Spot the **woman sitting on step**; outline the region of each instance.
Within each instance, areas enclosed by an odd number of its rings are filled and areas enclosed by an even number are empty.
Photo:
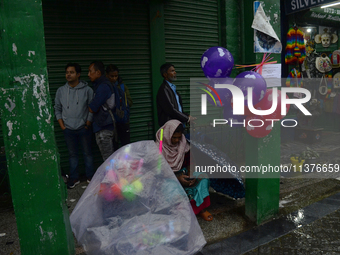
[[[190,146],[183,134],[184,128],[181,122],[177,120],[170,120],[163,125],[156,133],[156,141],[159,146],[160,140],[161,129],[163,129],[163,137],[162,154],[174,172],[178,180],[181,184],[188,196],[193,210],[196,215],[198,215],[207,221],[211,221],[214,217],[205,209],[210,206],[209,187],[209,177],[193,172],[194,178],[190,178],[190,169],[193,169],[193,162],[190,162]]]

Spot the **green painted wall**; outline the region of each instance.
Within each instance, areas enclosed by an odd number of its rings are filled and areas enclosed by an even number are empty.
[[[53,126],[53,113],[48,87],[44,35],[41,1],[37,0],[20,1],[16,0],[3,0],[0,7],[0,27],[1,35],[0,48],[1,56],[0,61],[1,71],[0,94],[1,116],[5,147],[13,201],[21,248],[21,254],[35,255],[40,254],[74,254],[74,241],[70,227],[68,210],[65,201],[66,197],[65,186],[60,177],[59,160],[55,142]]]
[[[163,80],[162,76],[160,74],[160,66],[165,63],[165,50],[164,17],[164,5],[162,0],[151,0],[150,3],[149,13],[150,25],[150,36],[151,58],[151,72],[152,88],[153,110],[153,128],[154,134],[159,128],[158,122],[157,109],[156,98],[159,87]]]

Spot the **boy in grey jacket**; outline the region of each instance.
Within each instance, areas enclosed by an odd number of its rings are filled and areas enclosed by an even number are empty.
[[[65,76],[67,81],[65,85],[59,88],[58,88],[55,99],[55,114],[60,126],[63,131],[69,154],[70,176],[67,185],[68,188],[73,188],[80,183],[78,169],[78,156],[79,144],[82,148],[83,154],[84,157],[85,169],[88,183],[90,181],[94,173],[93,164],[93,159],[91,147],[92,132],[91,131],[92,114],[88,110],[88,106],[93,98],[93,91],[87,84],[87,82],[80,80],[81,66],[76,63],[68,63],[65,68],[66,74]]]

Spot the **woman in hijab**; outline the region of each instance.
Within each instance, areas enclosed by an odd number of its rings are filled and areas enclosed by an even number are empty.
[[[184,128],[181,122],[177,120],[170,120],[163,125],[156,133],[156,141],[159,146],[161,129],[163,129],[163,137],[162,154],[174,172],[179,182],[180,182],[188,196],[193,210],[196,215],[198,215],[207,221],[211,221],[214,217],[205,209],[210,205],[209,188],[209,179],[197,173],[193,172],[194,178],[190,178],[190,170],[194,169],[192,159],[190,163],[190,146],[183,134]]]

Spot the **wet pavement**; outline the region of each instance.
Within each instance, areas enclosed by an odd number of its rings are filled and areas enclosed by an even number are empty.
[[[200,255],[239,254],[340,254],[340,232],[340,181],[332,179],[308,179],[296,177],[284,180],[281,186],[279,214],[277,218],[258,226],[248,221],[244,215],[244,199],[234,201],[220,194],[211,191],[211,200],[212,204],[209,209],[214,217],[213,221],[207,222],[200,218],[198,220],[207,242]],[[17,255],[21,254],[13,209],[9,198],[2,197],[0,209],[0,254]],[[71,212],[87,186],[87,182],[83,182],[72,190],[68,190],[68,198],[67,203]],[[84,251],[76,242],[76,254],[86,255]]]
[[[240,234],[211,245],[206,246],[199,255],[245,254],[248,255],[262,254],[260,255],[271,254],[275,255],[284,254],[290,255],[299,254],[340,254],[340,192],[334,195],[312,204],[287,215],[282,216],[269,222],[253,228]]]
[[[336,179],[328,179],[303,173],[295,173],[289,176],[282,176],[280,187],[280,204],[279,213],[275,219],[257,226],[246,219],[244,212],[244,199],[236,200],[231,200],[225,196],[211,190],[211,205],[209,209],[215,219],[209,223],[198,217],[198,221],[206,238],[207,244],[199,254],[201,255],[218,254],[316,254],[340,254],[340,181]],[[289,154],[305,150],[307,146],[320,153],[319,163],[336,164],[340,162],[340,156],[337,152],[340,148],[340,133],[326,132],[323,136],[322,142],[308,145],[300,142],[293,141],[281,145],[281,164],[289,164]],[[9,195],[1,195],[0,200],[0,254],[19,255],[20,251],[18,233],[16,227],[15,216]],[[68,203],[70,214],[87,186],[85,180],[73,189],[68,190]],[[85,254],[83,249],[76,241],[76,254]]]

